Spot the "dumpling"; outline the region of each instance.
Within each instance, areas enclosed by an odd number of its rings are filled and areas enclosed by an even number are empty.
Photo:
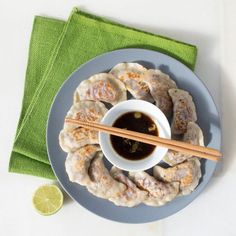
[[[154,100],[157,107],[162,110],[163,113],[168,117],[172,116],[173,105],[172,100],[168,92],[169,89],[173,88],[177,88],[175,81],[171,79],[168,75],[164,73],[159,70],[150,69],[149,71],[148,69],[144,75],[145,82],[147,83],[150,90],[150,92]]]
[[[153,99],[150,93],[148,86],[144,81],[143,75],[147,69],[145,68],[141,65],[137,63],[120,63],[113,67],[113,69],[109,72],[124,83],[127,89],[131,94],[134,98],[139,99],[145,100],[153,103]]]
[[[59,133],[59,142],[62,149],[66,152],[73,152],[82,147],[89,144],[98,144],[98,132],[93,130],[89,130],[83,127],[79,127],[78,125],[65,122],[63,130]],[[77,119],[82,121],[99,122],[103,117],[107,111],[107,110],[104,104],[98,101],[81,101],[76,103],[72,106],[68,112],[66,117],[69,118]]]
[[[123,171],[114,166],[113,166],[110,172],[112,177],[118,181],[126,185],[127,189],[118,197],[120,198],[111,198],[110,200],[117,205],[120,206],[132,207],[137,205],[141,203],[147,198],[148,194],[148,192],[140,189],[123,173]]]
[[[156,206],[160,206],[172,200],[178,195],[179,191],[179,184],[178,182],[166,183],[163,182],[158,180],[151,176],[147,173],[142,171],[143,172],[130,172],[129,175],[130,179],[140,188],[147,191],[148,192],[148,196],[144,201],[145,205]]]
[[[187,126],[187,131],[184,135],[183,140],[186,142],[196,145],[204,146],[204,138],[203,133],[201,129],[197,124],[193,122],[189,122]]]
[[[112,74],[104,73],[100,73],[92,76],[88,79],[81,82],[79,86],[77,88],[74,95],[74,101],[75,103],[82,100],[86,100],[99,101],[105,102],[114,105],[122,101],[127,100],[127,92],[124,84],[119,80],[115,78]]]
[[[89,168],[89,174],[91,181],[87,186],[88,191],[94,195],[98,197],[110,200],[110,199],[119,198],[121,193],[122,193],[126,190],[126,186],[124,184],[117,181],[112,177],[107,169],[104,165],[103,160],[103,156],[102,152],[98,152],[94,159],[92,161]]]
[[[168,92],[172,99],[174,106],[173,110],[174,114],[173,115],[173,119],[171,127],[172,134],[176,134],[176,135],[185,133],[187,130],[187,126],[190,121],[195,122],[197,119],[196,110],[195,105],[192,99],[192,96],[186,91],[179,89],[170,89]]]
[[[73,153],[69,153],[66,159],[65,164],[66,171],[69,177],[70,181],[75,182],[81,185],[85,186],[91,182],[91,180],[89,176],[88,171],[90,164],[91,160],[95,157],[96,153],[101,149],[98,145],[86,145],[75,152]]]
[[[78,127],[73,130],[69,131],[63,130],[61,131],[59,136],[60,144],[61,148],[66,152],[73,152],[77,150],[77,149],[89,144],[98,144],[98,135],[97,131],[91,130],[89,130],[83,127]]]
[[[188,143],[196,145],[204,146],[204,139],[203,134],[201,129],[197,124],[193,122],[189,122],[187,126],[187,130],[183,137],[182,141]],[[171,166],[173,166],[186,160],[192,157],[192,155],[179,152],[171,150],[169,150],[163,159],[164,163],[165,162]]]
[[[201,177],[201,166],[200,162],[197,158],[193,158],[183,163],[177,165],[173,167],[170,167],[166,169],[159,166],[155,166],[153,169],[153,173],[156,178],[163,181],[171,183],[174,182],[179,182],[180,184],[180,194],[182,195],[186,195],[191,193],[197,186]]]

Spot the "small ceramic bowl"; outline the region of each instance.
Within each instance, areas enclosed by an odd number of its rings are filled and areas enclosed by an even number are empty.
[[[112,126],[117,119],[118,118],[125,113],[130,112],[140,112],[145,114],[151,118],[155,123],[158,129],[159,137],[167,138],[170,139],[171,135],[170,125],[166,117],[162,111],[156,106],[148,102],[142,100],[133,99],[125,101],[118,104],[113,107],[106,113],[101,122],[102,123],[107,125]],[[150,155],[143,159],[135,161],[126,159],[118,154],[114,149],[111,144],[110,135],[99,131],[99,140],[101,148],[106,158],[115,166],[121,169],[128,171],[139,171],[148,169],[154,166],[160,162],[163,158],[169,149],[161,147],[156,147]]]

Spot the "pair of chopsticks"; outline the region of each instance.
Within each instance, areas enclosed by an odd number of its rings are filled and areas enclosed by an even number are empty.
[[[155,136],[141,133],[133,131],[123,129],[109,126],[102,124],[91,122],[87,122],[69,118],[66,118],[64,122],[76,124],[80,126],[85,128],[110,134],[112,135],[130,139],[133,140],[156,146],[163,147],[176,151],[183,153],[190,154],[190,155],[215,161],[219,161],[222,156],[222,155],[218,150],[207,147],[200,146],[174,140],[171,140]]]

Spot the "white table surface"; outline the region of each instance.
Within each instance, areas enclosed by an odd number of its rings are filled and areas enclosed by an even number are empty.
[[[236,47],[235,33],[236,25],[236,2],[232,0],[225,1],[215,0],[200,0],[196,1],[184,0],[173,1],[167,0],[127,0],[123,1],[99,0],[22,0],[18,1],[0,0],[0,67],[1,71],[0,88],[0,106],[1,110],[0,117],[0,235],[58,235],[111,235],[144,235],[148,236],[207,235],[219,236],[224,235],[236,235],[236,227],[234,223],[236,207],[235,201],[236,197],[235,181],[236,177],[235,146],[235,129],[236,117],[235,113],[236,89],[236,61],[235,57]],[[42,15],[55,17],[63,19],[67,18],[73,6],[79,6],[83,9],[114,20],[149,31],[178,39],[197,45],[199,49],[196,72],[205,83],[213,95],[222,114],[224,162],[223,167],[219,169],[202,194],[190,205],[178,213],[161,221],[147,224],[134,225],[122,224],[103,219],[89,212],[71,200],[67,197],[63,208],[56,214],[49,217],[44,217],[37,214],[31,206],[31,198],[35,189],[42,184],[52,182],[47,180],[30,176],[8,173],[8,163],[18,119],[20,114],[23,92],[25,71],[27,63],[28,48],[34,15]]]

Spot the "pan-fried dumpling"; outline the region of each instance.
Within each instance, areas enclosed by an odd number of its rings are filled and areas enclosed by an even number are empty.
[[[156,179],[145,172],[141,171],[143,172],[130,172],[129,175],[130,179],[140,188],[147,191],[148,192],[148,196],[144,201],[145,205],[156,206],[160,206],[172,200],[178,195],[179,191],[179,182],[165,183]]]
[[[113,69],[109,72],[124,83],[127,89],[132,95],[134,98],[139,99],[145,100],[153,103],[153,99],[150,93],[148,86],[143,79],[143,75],[147,69],[145,68],[141,65],[137,63],[120,63],[113,67]]]
[[[171,183],[172,182],[179,182],[180,184],[180,194],[182,195],[186,195],[191,193],[197,186],[201,177],[201,167],[200,162],[197,158],[193,158],[183,163],[177,165],[173,167],[170,167],[166,169],[159,166],[155,166],[153,169],[153,173],[156,178],[163,181]]]
[[[203,134],[201,129],[197,124],[193,122],[189,122],[187,126],[187,131],[184,135],[182,141],[188,143],[196,145],[204,146],[204,139]],[[192,157],[192,155],[179,152],[171,150],[168,150],[168,151],[164,158],[163,157],[163,161],[167,163],[171,166],[173,166],[186,160]]]
[[[87,145],[72,153],[69,153],[66,159],[65,165],[66,171],[69,177],[70,181],[75,182],[81,185],[85,186],[91,182],[88,172],[91,160],[95,157],[96,153],[101,149],[98,145]]]
[[[150,90],[150,92],[154,100],[157,107],[162,110],[163,113],[168,117],[172,116],[173,105],[172,100],[168,92],[169,89],[173,88],[177,88],[175,81],[171,79],[168,75],[164,73],[159,70],[150,69],[149,71],[148,69],[144,75],[145,82],[147,83]]]
[[[113,178],[122,183],[125,185],[126,185],[127,189],[122,193],[121,194],[119,198],[109,199],[117,205],[120,206],[132,207],[137,205],[141,203],[147,198],[148,194],[148,192],[140,189],[123,173],[123,171],[114,166],[113,166],[110,172]]]
[[[82,100],[86,100],[99,101],[105,102],[114,105],[118,103],[127,99],[127,92],[124,84],[119,80],[115,78],[112,74],[104,73],[100,73],[92,76],[88,79],[81,82],[79,86],[77,88],[74,95],[74,101],[75,103]]]
[[[79,127],[78,125],[69,123],[65,123],[63,129],[60,133],[59,138],[59,142],[62,149],[66,152],[73,152],[82,147],[89,144],[98,144],[98,132],[93,130],[89,130],[83,127]],[[95,122],[99,122],[103,117],[107,111],[107,110],[104,104],[98,101],[81,101],[76,103],[72,106],[68,112],[66,117],[76,119],[83,121]]]
[[[73,152],[77,150],[77,149],[89,144],[98,144],[98,135],[97,131],[91,130],[89,130],[83,127],[78,127],[71,131],[62,130],[60,133],[59,137],[60,143],[61,148],[66,152]]]
[[[87,186],[88,191],[92,193],[94,195],[98,197],[110,200],[110,199],[119,198],[121,193],[122,193],[126,190],[126,186],[124,184],[117,181],[112,177],[107,169],[104,165],[103,160],[103,156],[102,152],[98,152],[94,159],[92,161],[89,168],[89,174],[91,181]]]
[[[172,99],[174,105],[173,112],[174,112],[173,117],[172,125],[171,126],[172,134],[176,134],[176,135],[180,134],[184,134],[187,130],[187,126],[190,121],[195,122],[197,119],[196,110],[195,105],[192,99],[192,96],[186,91],[179,89],[170,89],[168,92]]]

